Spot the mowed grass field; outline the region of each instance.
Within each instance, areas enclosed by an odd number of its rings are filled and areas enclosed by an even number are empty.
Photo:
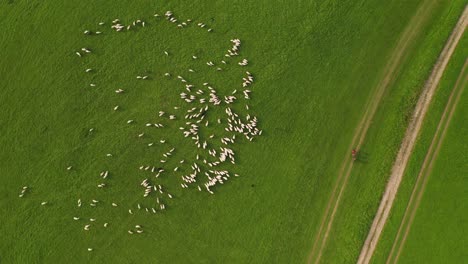
[[[155,3],[151,1],[121,1],[114,3],[95,1],[65,2],[8,1],[0,4],[0,22],[3,32],[0,42],[0,104],[3,108],[0,112],[0,262],[5,263],[294,263],[305,262],[340,165],[345,156],[355,128],[398,38],[421,1],[389,1],[384,4],[377,0],[353,2],[331,1],[319,2],[219,1]],[[146,144],[163,137],[175,148],[180,158],[193,157],[197,152],[174,126],[157,132],[146,130],[143,123],[156,119],[158,111],[180,104],[180,83],[163,77],[164,71],[178,72],[198,82],[208,78],[225,92],[237,79],[242,70],[249,70],[255,77],[250,107],[264,133],[253,142],[241,141],[236,145],[237,165],[228,168],[241,175],[215,190],[215,196],[192,189],[184,192],[176,183],[176,176],[162,179],[176,198],[167,201],[167,211],[154,216],[139,212],[131,216],[126,210],[140,202],[145,205],[139,183],[148,176],[137,169],[140,165],[161,159],[162,147],[148,148]],[[218,72],[211,71],[203,62],[222,56],[233,38],[242,39],[241,56],[251,61],[247,67]],[[171,9],[176,16],[206,23],[215,30],[210,34],[193,26],[182,30],[166,21],[154,20],[153,13],[162,14]],[[110,31],[109,24],[116,17],[127,23],[140,18],[148,22],[146,27],[130,34]],[[440,17],[454,21],[463,1],[440,1]],[[433,61],[451,27],[448,22],[441,25],[441,36],[430,40]],[[87,29],[97,30],[99,21],[106,21],[102,36],[86,37],[82,32]],[[106,188],[98,190],[99,174],[103,169],[112,172]],[[101,201],[97,207],[75,207],[78,197],[87,203],[93,198]],[[144,225],[145,233],[137,236],[128,234],[127,230],[137,224]],[[73,52],[87,46],[95,52],[80,59]],[[89,232],[82,230],[89,217],[98,219]],[[391,162],[394,152],[383,152],[379,158]],[[151,81],[137,81],[135,75],[150,74]],[[24,184],[31,187],[22,200],[18,196]],[[145,131],[149,137],[139,141],[137,134]],[[352,240],[352,249],[360,248],[360,240]],[[127,90],[122,97],[113,92],[119,88]],[[96,68],[95,74],[85,74],[85,68]],[[190,57],[196,53],[201,63],[194,63]],[[417,93],[419,86],[415,85],[407,90]],[[116,104],[122,107],[117,113],[111,110]],[[185,71],[191,67],[197,71],[192,75]],[[420,73],[427,74],[430,68],[428,64]],[[109,205],[114,201],[120,204],[117,209]],[[125,124],[128,119],[136,120],[134,125]],[[74,216],[82,217],[82,221],[72,221]],[[368,199],[378,203],[378,197],[373,196]],[[109,222],[109,228],[102,228],[103,222]],[[415,79],[424,80],[417,71]],[[412,110],[409,103],[403,113]],[[41,201],[48,201],[47,206],[40,206]],[[396,139],[392,144],[395,150],[398,144]]]
[[[466,126],[462,120],[466,117],[467,99],[467,94],[465,89],[455,110],[454,115],[449,124],[446,136],[442,142],[442,146],[434,163],[433,171],[428,175],[428,181],[405,244],[397,263],[462,263],[467,257],[463,245],[466,244],[466,239],[463,231],[466,227],[466,179],[465,175],[468,170],[466,166]],[[372,263],[382,263],[386,261],[390,252],[395,239],[417,177],[451,92],[460,74],[467,57],[468,34],[465,32],[444,74],[427,115],[413,155],[409,163],[388,222],[385,228],[373,259]]]
[[[440,1],[435,1],[431,15],[424,22],[418,39],[406,54],[407,58],[403,62],[389,90],[385,95],[381,105],[370,128],[361,150],[361,160],[354,165],[347,188],[344,192],[341,204],[337,211],[334,225],[330,233],[329,242],[326,246],[322,263],[351,263],[356,261],[368,233],[382,196],[394,161],[409,120],[411,111],[415,105],[420,91],[423,87],[436,60],[461,13],[465,4],[461,1],[449,5]],[[455,81],[458,76],[451,76],[451,80]]]
[[[467,199],[466,174],[468,170],[466,159],[467,148],[466,144],[468,132],[465,126],[460,126],[468,113],[467,104],[464,103],[457,112],[440,153],[439,158],[432,172],[421,203],[400,257],[398,263],[413,263],[417,262],[438,263],[446,261],[455,262],[464,262],[468,256],[466,250],[462,247],[468,243],[464,232],[467,228]],[[468,101],[467,95],[465,91],[461,100]]]

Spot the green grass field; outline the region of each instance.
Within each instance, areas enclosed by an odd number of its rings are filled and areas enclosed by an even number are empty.
[[[467,241],[464,231],[467,227],[467,219],[466,174],[467,170],[466,157],[467,147],[465,143],[468,135],[466,126],[460,126],[468,113],[467,104],[463,103],[453,119],[445,141],[431,175],[422,201],[399,260],[399,263],[405,263],[426,262],[439,263],[447,261],[460,263],[466,260],[468,256],[462,245],[466,245]],[[460,99],[467,103],[467,93]]]
[[[460,100],[466,103],[460,105],[453,119],[437,161],[432,172],[420,206],[399,260],[399,263],[440,263],[444,262],[461,263],[467,259],[468,255],[463,245],[467,245],[467,239],[463,231],[467,229],[467,200],[466,173],[468,169],[465,154],[468,150],[466,144],[468,132],[466,125],[460,126],[468,113],[467,104],[468,97],[466,91]]]
[[[463,193],[466,189],[463,184],[465,180],[462,176],[466,170],[464,150],[465,146],[462,142],[466,139],[465,126],[461,120],[466,115],[466,90],[460,100],[454,116],[449,125],[448,131],[435,163],[433,172],[429,176],[429,180],[410,232],[409,236],[399,260],[402,263],[433,263],[448,262],[453,263],[462,262],[467,257],[462,247],[458,247],[466,242],[462,232],[465,224],[466,215],[463,209],[466,203]],[[386,261],[402,219],[418,174],[446,104],[468,54],[468,35],[465,33],[456,50],[445,72],[426,117],[422,131],[406,171],[390,217],[385,228],[373,259],[373,263],[381,263]],[[458,227],[453,229],[447,227]]]
[[[335,227],[330,234],[330,242],[327,246],[323,263],[352,263],[358,258],[360,250],[365,240],[386,185],[389,174],[410,118],[406,113],[410,113],[416,103],[420,89],[422,89],[431,69],[444,45],[463,8],[464,4],[460,2],[449,5],[440,2],[432,19],[425,27],[419,41],[414,46],[390,90],[377,113],[361,151],[363,155],[363,162],[358,163],[354,168],[347,188],[343,197],[343,202],[337,211]],[[452,76],[454,81],[457,76]]]
[[[421,1],[322,1],[277,1],[208,1],[155,3],[151,1],[120,1],[112,3],[96,1],[62,2],[10,1],[0,3],[0,25],[3,31],[0,41],[0,147],[0,263],[300,263],[306,260],[341,163],[366,104],[400,35]],[[145,122],[158,122],[158,110],[170,112],[173,106],[187,107],[178,96],[183,88],[174,76],[181,75],[198,84],[208,81],[224,94],[232,91],[245,70],[250,71],[256,79],[251,88],[250,113],[258,117],[263,134],[252,142],[241,140],[233,147],[236,152],[236,164],[224,168],[241,175],[214,189],[216,194],[180,189],[178,176],[161,176],[161,182],[176,198],[163,200],[168,204],[165,212],[154,215],[136,210],[136,203],[151,207],[154,202],[142,197],[141,181],[152,176],[139,170],[139,166],[159,161],[167,148],[159,144],[150,149],[146,144],[165,138],[168,146],[176,147],[175,158],[167,163],[168,168],[174,168],[180,159],[192,160],[199,153],[190,140],[184,138],[175,124],[158,131],[145,127]],[[343,203],[342,213],[335,225],[324,262],[342,263],[353,260],[358,253],[385,182],[384,176],[392,161],[416,95],[436,58],[463,5],[463,1],[440,1],[431,21],[414,43],[404,66],[410,76],[396,80],[400,88],[386,95],[383,109],[379,111],[365,148],[369,153],[369,171],[379,171],[378,179],[361,176],[347,191],[347,201],[357,196],[361,197],[353,208]],[[218,72],[204,64],[210,60],[222,60],[232,38],[241,38],[241,57],[251,62],[243,69],[233,58],[223,72]],[[193,25],[182,30],[163,19],[154,18],[153,13],[163,14],[171,9],[177,17],[204,22],[215,31],[209,33]],[[116,17],[126,24],[139,18],[147,21],[147,26],[131,32],[113,32],[109,24]],[[97,188],[102,170],[109,170],[111,174],[104,189]],[[84,29],[100,30],[99,21],[106,22],[101,36],[84,36]],[[127,230],[138,224],[144,226],[145,234],[129,235]],[[83,47],[91,48],[93,53],[80,58],[74,52]],[[88,233],[82,229],[90,217],[97,219]],[[31,187],[24,198],[17,197],[24,185]],[[248,114],[242,104],[234,104],[240,115]],[[149,74],[150,80],[136,80],[135,75]],[[380,133],[379,124],[386,130],[382,138],[371,140]],[[92,198],[102,201],[95,207],[87,206]],[[223,109],[215,111],[209,122],[213,122]],[[80,198],[86,203],[78,209],[76,201]],[[427,53],[417,54],[418,47],[424,48]],[[385,149],[379,143],[391,139]],[[87,68],[97,69],[91,74],[84,72]],[[113,93],[120,88],[126,90],[124,94]],[[164,72],[173,73],[171,78],[163,77]],[[200,58],[196,62],[190,58],[195,54]],[[72,221],[74,216],[82,217],[81,221]],[[119,203],[119,207],[110,207],[111,202]],[[120,106],[119,112],[111,109],[116,105]],[[137,138],[144,131],[147,137]],[[134,215],[127,213],[133,207]]]

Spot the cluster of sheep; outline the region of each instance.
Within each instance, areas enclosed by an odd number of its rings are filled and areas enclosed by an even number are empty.
[[[140,184],[145,190],[143,197],[147,197],[154,191],[158,191],[160,195],[165,194],[169,199],[173,199],[173,195],[164,191],[162,185],[158,184],[158,185],[154,184],[154,185],[151,184],[149,179],[144,179]],[[165,204],[161,202],[160,197],[156,197],[155,201],[159,206],[160,210],[165,210]],[[157,177],[159,177],[159,173],[160,173],[165,170],[159,168],[158,171]],[[157,211],[153,206],[150,210],[154,213],[158,212]],[[137,206],[140,211],[141,207],[139,203]],[[146,212],[149,212],[149,208],[145,208]],[[152,170],[154,171],[154,167]]]
[[[255,136],[258,136],[262,134],[262,130],[259,130],[257,126],[257,118],[255,115],[252,119],[249,114],[247,115],[245,124],[241,119],[240,119],[236,113],[230,112],[228,120],[228,128],[225,129],[228,131],[235,131],[242,134],[250,141],[252,141]]]
[[[22,189],[20,194],[19,195],[20,198],[22,198],[25,194],[28,188],[28,186],[24,186]]]
[[[175,24],[177,23],[177,27],[182,28],[186,27],[193,21],[190,19],[188,19],[183,22],[178,23],[179,21],[174,15],[172,11],[166,11],[164,15],[168,21],[173,23]],[[201,22],[196,25],[200,27],[201,28],[205,28],[206,26],[206,24],[202,22]],[[211,28],[207,28],[208,33],[209,32],[213,32]],[[155,15],[154,13],[154,17],[160,17],[160,15],[156,13]]]
[[[214,186],[218,183],[223,184],[224,182],[222,181],[227,181],[230,176],[229,172],[225,170],[221,171],[213,170],[208,171],[215,176],[213,177],[208,176],[209,180],[208,182],[204,184],[207,190],[210,194],[213,194],[213,192],[210,188]],[[238,176],[237,174],[234,176]]]
[[[79,51],[75,52],[76,55],[80,57],[81,57],[85,54],[87,53],[91,53],[91,50],[87,48],[81,48],[81,51]],[[91,70],[92,69],[87,69],[86,72],[90,72]]]
[[[97,221],[96,220],[95,218],[90,218],[89,221],[90,223],[89,224],[85,224],[83,228],[83,230],[88,231],[90,231],[90,227],[91,228],[93,223]],[[103,227],[106,228],[107,228],[109,224],[110,223],[106,222],[104,224],[103,222]],[[77,221],[81,219],[78,217],[73,217],[73,220]]]
[[[131,30],[132,27],[140,26],[145,27],[145,22],[139,19],[135,21],[128,25],[125,25],[121,24],[119,19],[114,19],[112,22],[111,29],[112,29],[118,32],[125,30],[123,29],[130,30]],[[102,22],[98,24],[100,25],[104,25],[104,23]]]
[[[230,148],[224,147],[220,147],[218,152],[215,148],[209,148],[212,144],[205,140],[201,139],[199,134],[201,127],[199,124],[203,122],[205,127],[209,127],[209,121],[204,119],[210,108],[206,104],[205,98],[199,98],[199,102],[206,105],[199,107],[193,107],[187,110],[185,117],[187,121],[181,129],[184,137],[190,137],[199,149],[207,150],[209,155],[218,159],[214,161],[208,161],[204,158],[202,162],[210,167],[215,167],[226,161],[229,161],[235,165],[235,156],[234,151]],[[247,122],[242,121],[239,117],[230,107],[226,107],[225,111],[227,115],[227,126],[224,130],[228,132],[234,132],[243,134],[250,142],[256,136],[261,135],[262,131],[257,128],[257,117],[251,118],[249,114],[246,117]],[[204,174],[209,178],[207,182],[203,184],[208,192],[213,194],[212,187],[217,183],[224,183],[230,176],[229,172],[225,171],[209,170]],[[235,96],[225,96],[225,100],[220,100],[214,88],[207,83],[202,84],[209,89],[209,94],[210,98],[208,102],[215,106],[220,106],[223,102],[227,105],[231,104],[236,98]],[[192,172],[181,176],[184,182],[181,185],[183,189],[198,181],[196,179],[201,170],[198,164],[194,163],[192,166]],[[185,102],[190,103],[195,100],[197,95],[202,97],[205,93],[202,89],[197,90],[196,95],[190,93],[195,86],[192,84],[185,84],[186,92],[181,93],[181,97]],[[235,134],[228,137],[221,137],[220,142],[225,145],[234,144],[236,139]],[[242,86],[245,87],[253,84],[253,76],[247,71],[247,78],[243,78]],[[244,90],[244,99],[250,99],[249,94],[251,90]],[[214,139],[215,135],[211,134],[208,139]],[[219,125],[222,123],[221,119],[217,119]],[[198,184],[198,191],[203,189]],[[195,160],[199,160],[198,153]],[[235,49],[238,50],[239,46],[238,44]],[[245,109],[249,109],[248,104]],[[237,93],[236,89],[233,94]]]
[[[240,66],[247,66],[248,64],[248,60],[247,59],[243,59],[242,61],[238,63]]]
[[[141,225],[135,225],[135,230],[128,230],[129,235],[130,234],[134,234],[135,233],[139,234],[143,233],[143,229],[142,229]]]
[[[230,94],[218,96],[218,92],[211,83],[205,82],[199,87],[180,75],[175,79],[182,83],[184,91],[179,95],[185,106],[174,106],[174,113],[162,110],[158,111],[158,117],[165,120],[145,123],[144,127],[152,127],[160,129],[175,126],[165,124],[169,122],[184,123],[179,127],[184,137],[192,140],[197,149],[194,161],[180,159],[174,167],[169,167],[172,162],[171,157],[174,153],[175,148],[168,146],[172,148],[162,154],[163,158],[153,165],[143,165],[139,167],[142,173],[152,173],[156,181],[161,180],[163,173],[181,176],[181,188],[186,189],[195,184],[198,190],[214,194],[214,187],[218,184],[224,184],[232,175],[240,176],[220,167],[225,163],[235,164],[235,153],[232,146],[237,142],[236,134],[241,134],[250,141],[255,137],[261,135],[263,131],[258,128],[258,118],[249,114],[242,118],[234,110],[236,103],[239,99],[250,99],[251,90],[245,89],[253,84],[254,78],[250,72],[246,71],[246,76],[242,78],[242,96],[238,96],[239,92],[235,88]],[[166,197],[172,199],[173,195],[166,192],[161,184],[153,183],[148,177],[139,184],[144,188],[143,199],[154,199],[155,207],[143,207],[137,203],[137,209],[156,214],[158,210],[165,210],[166,206],[163,201]],[[111,30],[119,32],[139,26],[145,27],[146,23],[140,19],[134,21],[128,25],[121,23],[119,19],[114,19],[111,23]],[[229,57],[238,56],[240,52],[241,42],[238,38],[229,40],[232,45],[224,56]],[[191,18],[180,23],[171,11],[167,11],[164,15],[169,22],[176,23],[179,28],[184,28],[192,22]],[[206,134],[203,130],[211,125],[212,126],[224,126],[224,131],[220,129],[221,136],[217,137],[212,133]],[[98,188],[104,188],[110,174],[108,169],[100,173],[100,181],[97,185]],[[216,113],[226,113],[224,117],[218,117],[210,121],[208,115],[215,108],[225,107]],[[129,234],[140,234],[144,232],[140,225],[136,225],[134,229],[128,229]],[[76,54],[81,57],[92,52],[90,48],[81,48]],[[89,231],[96,219],[92,218],[83,226],[84,231]],[[212,29],[207,27],[205,23],[198,21],[197,26],[211,33]],[[84,30],[84,35],[100,35],[101,31]],[[137,80],[152,80],[146,75],[137,75]],[[94,208],[99,204],[98,200],[92,199],[89,205]],[[248,66],[248,60],[244,59],[236,64],[242,66]],[[24,186],[19,197],[23,197],[29,187]],[[209,60],[206,64],[210,67],[215,67],[217,63]],[[132,125],[139,124],[134,119],[128,119],[127,123]],[[229,58],[220,62],[229,68]],[[114,93],[121,94],[125,93],[124,89],[117,89]],[[158,143],[169,145],[165,139],[160,139]],[[91,73],[95,71],[91,68],[86,68],[85,73]],[[164,76],[170,80],[172,75],[167,71]],[[82,207],[82,200],[78,198],[77,207]],[[145,138],[145,132],[137,134],[139,138]],[[134,214],[133,207],[127,210],[129,214]],[[120,110],[119,104],[113,107],[114,111]],[[194,69],[189,68],[187,72],[196,73]],[[154,142],[146,143],[149,147],[154,146]],[[111,202],[112,207],[118,207],[117,203]],[[216,71],[221,71],[226,68],[217,67]],[[73,166],[67,166],[67,170],[72,171]],[[75,216],[73,220],[78,221],[81,217]],[[90,87],[97,87],[96,83],[91,83]],[[199,56],[193,55],[192,59],[197,60]],[[104,26],[105,22],[100,22],[98,26]],[[245,103],[245,109],[249,111],[249,106]],[[169,52],[164,51],[165,56],[169,56]],[[94,128],[90,128],[88,132],[93,132]],[[107,157],[114,156],[108,152]],[[46,200],[41,205],[47,205]],[[107,222],[102,225],[107,228]],[[153,16],[158,18],[159,14]],[[92,251],[92,247],[87,250]]]
[[[154,176],[157,178],[159,177],[162,172],[164,172],[164,169],[160,168],[157,168],[153,166],[152,169],[151,166],[146,166],[142,165],[141,167],[140,165],[140,170],[144,170],[148,171],[149,170],[154,173],[156,170],[157,172],[156,176],[155,174]],[[151,170],[149,169],[151,168]]]
[[[247,76],[248,77],[244,78],[243,79],[242,87],[245,88],[251,85],[254,81],[254,79],[250,72],[246,71],[248,72],[246,72]]]
[[[197,148],[201,150],[207,150],[208,154],[218,160],[212,160],[202,159],[203,163],[211,168],[216,167],[228,160],[235,165],[235,156],[234,152],[231,148],[221,147],[217,150],[211,146],[208,140],[201,140],[199,133],[202,123],[205,127],[209,127],[209,120],[204,120],[209,109],[208,103],[214,106],[221,106],[223,103],[227,105],[233,104],[238,100],[236,88],[230,95],[226,95],[222,97],[218,96],[217,90],[207,82],[202,84],[209,90],[206,93],[204,89],[196,89],[194,84],[191,83],[185,78],[178,74],[177,79],[184,84],[185,92],[180,92],[180,98],[186,103],[200,103],[202,107],[193,107],[187,110],[184,117],[187,122],[180,129],[185,137],[190,137],[194,142]],[[226,107],[227,121],[224,131],[243,134],[248,140],[252,141],[254,137],[262,134],[262,131],[257,128],[257,118],[247,115],[244,121],[230,107]],[[180,176],[184,182],[180,184],[184,188],[188,188],[189,184],[195,183],[197,174],[201,172],[200,166],[193,162],[192,169],[192,173]],[[242,94],[244,99],[250,99],[251,90],[245,88],[251,85],[254,81],[253,75],[247,71],[246,77],[242,78]],[[238,56],[240,52],[241,40],[236,38],[230,40],[232,45],[225,55],[225,57],[229,57]],[[172,23],[177,23],[178,27],[186,27],[193,21],[190,19],[180,23],[171,10],[164,13],[165,19]],[[171,153],[164,153],[164,158],[160,160],[155,176],[157,179],[164,171],[163,167]],[[220,137],[220,142],[224,145],[235,144],[236,139],[235,135]],[[213,192],[207,187],[213,187],[215,183],[224,181],[214,180],[218,177],[211,177],[207,171],[206,175],[208,180],[205,186],[210,193]],[[112,23],[111,27],[117,31],[123,30],[125,26],[121,24],[119,19],[115,19]],[[164,126],[162,122],[155,123],[148,122],[145,126],[150,127],[163,128]],[[135,20],[127,29],[133,26],[140,25],[144,26],[145,22],[141,20]],[[248,66],[248,59],[243,59],[237,64],[241,66]],[[152,189],[146,187],[144,197],[148,197]],[[205,28],[207,24],[200,22],[196,25],[201,28]],[[147,80],[149,76],[142,76],[138,75],[137,79]],[[215,66],[214,61],[208,61],[206,64],[211,67]],[[176,115],[169,115],[169,120],[176,120]],[[159,111],[159,117],[163,117],[166,111]],[[228,178],[230,173],[222,173],[222,177]],[[179,165],[171,170],[176,173],[179,169]],[[118,89],[115,93],[123,93],[124,89]],[[128,125],[134,123],[133,119],[127,121]],[[196,60],[199,57],[193,54],[192,59]],[[214,139],[215,135],[211,134],[208,139]],[[171,73],[165,73],[164,76],[171,77]],[[193,74],[196,70],[190,69],[187,70]],[[153,146],[155,142],[149,142],[148,146]],[[138,137],[143,137],[145,133],[140,133]],[[164,51],[165,56],[169,56],[168,52]],[[166,143],[163,138],[159,143]],[[223,65],[228,63],[224,60],[222,60]],[[249,110],[249,106],[246,104],[245,109]],[[218,125],[222,122],[218,117]],[[160,17],[158,13],[153,17]],[[145,166],[145,170],[151,166]],[[223,69],[217,67],[218,71]],[[154,165],[152,171],[156,170]],[[200,158],[197,153],[197,160]],[[114,110],[118,109],[117,105]]]
[[[225,54],[226,57],[237,56],[239,55],[238,52],[241,45],[241,43],[240,39],[232,39],[231,41],[233,45],[228,51],[229,52]]]

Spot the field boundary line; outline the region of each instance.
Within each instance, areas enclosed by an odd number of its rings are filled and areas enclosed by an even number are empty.
[[[406,27],[391,54],[390,59],[386,66],[383,70],[384,74],[373,94],[369,99],[366,105],[366,109],[362,118],[359,124],[356,128],[352,141],[347,153],[351,153],[352,148],[359,148],[362,144],[385,91],[387,90],[391,83],[395,78],[396,73],[403,61],[405,52],[413,39],[419,33],[421,25],[426,19],[434,1],[430,0],[425,0],[417,10]],[[308,263],[312,263],[314,256],[317,255],[315,259],[314,264],[320,261],[325,244],[326,244],[331,227],[344,190],[350,175],[353,163],[350,155],[346,155],[339,172],[338,177],[331,194],[318,232],[314,241],[313,247],[308,258]],[[333,204],[333,210],[329,216]],[[323,232],[326,224],[325,234]]]
[[[447,41],[427,81],[419,98],[411,120],[409,124],[395,161],[391,171],[392,171],[376,215],[360,254],[358,261],[359,264],[369,263],[384,226],[389,216],[390,210],[392,208],[395,197],[408,161],[413,149],[423,121],[431,100],[446,67],[466,27],[468,19],[468,6],[466,6],[455,27]]]
[[[391,261],[393,254],[390,253],[386,263],[396,263],[398,260],[410,230],[417,210],[420,204],[430,174],[441,147],[443,141],[449,125],[459,101],[459,100],[468,80],[467,72],[468,60],[467,60],[452,92],[437,129],[436,135],[434,137],[429,150],[426,156],[422,167],[418,175],[417,180],[405,213],[404,219],[401,223],[397,237],[401,236],[401,232],[405,226],[405,231],[402,238],[395,256],[394,261]],[[399,239],[395,239],[392,249],[396,247]],[[461,86],[459,85],[463,75],[465,77]],[[437,145],[434,151],[434,144],[438,144]]]

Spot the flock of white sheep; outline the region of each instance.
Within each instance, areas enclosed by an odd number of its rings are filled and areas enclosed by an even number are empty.
[[[241,115],[241,111],[249,111],[250,87],[254,82],[254,76],[246,70],[244,76],[240,76],[239,85],[228,92],[226,87],[216,88],[214,84],[207,82],[200,84],[193,83],[183,76],[167,72],[161,77],[166,79],[178,76],[172,80],[180,83],[180,93],[181,105],[174,106],[169,109],[161,109],[157,112],[157,121],[145,122],[138,134],[138,138],[143,138],[152,133],[151,129],[163,129],[172,126],[171,122],[179,125],[181,139],[177,144],[192,142],[194,149],[193,153],[181,153],[186,158],[175,160],[176,147],[172,146],[163,138],[155,142],[144,143],[148,147],[153,147],[157,145],[166,150],[156,160],[160,160],[153,164],[144,164],[137,168],[148,176],[144,176],[139,185],[143,188],[142,196],[146,205],[150,199],[153,206],[143,206],[139,203],[134,207],[128,208],[128,213],[132,215],[138,211],[142,210],[153,214],[166,209],[165,199],[171,199],[175,196],[168,192],[160,181],[165,173],[169,177],[176,176],[180,178],[180,187],[188,190],[192,185],[199,191],[205,191],[213,195],[215,186],[226,183],[231,177],[240,175],[231,172],[226,169],[226,163],[235,164],[236,160],[233,145],[244,137],[247,143],[263,133],[258,127],[257,117],[249,114]],[[228,64],[234,67],[245,67],[250,62],[244,58],[240,58],[241,40],[232,38],[230,47],[224,55],[224,59],[218,61],[209,60],[205,63],[201,62],[200,69],[182,69],[192,74],[196,74],[205,67],[218,71],[226,70]],[[150,25],[153,21],[136,20],[128,24],[124,24],[118,19],[114,19],[110,24],[111,32],[127,32],[136,27],[144,27]],[[189,19],[183,21],[175,17],[171,11],[167,11],[164,15],[154,14],[154,18],[158,21],[163,20],[173,23],[179,28],[184,28],[195,22]],[[100,180],[96,187],[106,188],[110,173],[108,169],[100,172]],[[97,24],[104,29],[95,31],[89,30],[84,31],[85,36],[104,35],[105,22],[101,22]],[[88,231],[95,227],[97,222],[95,218],[91,218],[83,225],[83,230]],[[75,52],[80,59],[93,53],[90,48],[83,48]],[[131,235],[144,233],[142,225],[137,225],[126,232]],[[209,32],[214,31],[202,22],[198,22],[196,26]],[[137,75],[137,80],[152,80],[148,75]],[[90,199],[89,206],[94,207],[98,206],[99,201],[95,199]],[[214,120],[210,110],[221,108]],[[139,125],[133,118],[126,121],[130,125]],[[91,74],[95,72],[95,68],[86,68],[85,72]],[[125,89],[116,89],[115,93],[125,95]],[[21,192],[20,197],[24,196],[28,188],[26,185]],[[191,61],[201,60],[198,55],[193,55]],[[82,200],[78,199],[76,207],[82,207]],[[116,105],[112,110],[120,112],[120,107]],[[117,202],[111,202],[112,207],[118,207]],[[215,134],[212,127],[217,127],[219,131]],[[73,220],[79,221],[80,217],[74,215]],[[210,126],[210,134],[203,130]],[[70,171],[75,167],[70,165],[66,169]],[[106,222],[101,225],[105,228],[110,224]],[[170,56],[169,52],[164,51],[164,56]],[[96,87],[96,83],[90,83],[90,87]],[[237,110],[239,105],[243,105],[241,110]],[[112,158],[111,152],[105,155]],[[45,200],[41,205],[48,205]],[[225,116],[219,116],[220,111]],[[95,129],[91,127],[90,132]],[[192,159],[187,157],[193,155]],[[87,250],[92,251],[92,247]]]

